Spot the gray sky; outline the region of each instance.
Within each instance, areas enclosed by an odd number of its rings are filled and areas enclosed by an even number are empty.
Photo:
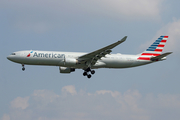
[[[180,120],[180,82],[179,78],[180,66],[178,61],[180,60],[179,44],[180,32],[180,10],[179,6],[180,2],[176,0],[125,0],[92,0],[88,1],[78,0],[75,1],[71,0],[30,0],[26,1],[22,0],[0,0],[0,52],[1,50],[0,65],[0,120],[97,120],[102,119],[107,120],[112,119],[117,120],[121,119],[126,120],[158,120],[160,119],[167,120],[171,119],[176,120]],[[168,35],[169,37],[164,52],[172,51],[174,53],[168,56],[167,60],[144,66],[134,68],[122,69],[98,69],[90,80],[82,75],[83,71],[79,70],[70,74],[59,74],[59,67],[35,66],[26,65],[26,71],[22,72],[20,64],[12,63],[5,58],[14,51],[25,50],[42,50],[65,51],[88,52],[93,51],[117,41],[125,36],[129,36],[125,42],[113,49],[113,53],[136,54],[140,53],[148,47],[161,35]]]

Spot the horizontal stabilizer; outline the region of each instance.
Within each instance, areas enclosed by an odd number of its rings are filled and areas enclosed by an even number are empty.
[[[169,52],[162,54],[158,56],[150,58],[151,61],[156,61],[167,56],[168,55],[172,53],[173,52]]]

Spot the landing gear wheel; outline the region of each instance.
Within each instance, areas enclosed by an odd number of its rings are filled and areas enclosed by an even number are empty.
[[[87,78],[91,78],[94,73],[95,75],[95,71],[93,69],[92,71],[90,67],[86,68],[88,69],[84,69],[84,71],[83,76],[87,76]],[[91,76],[91,74],[92,74],[92,75]]]
[[[24,64],[22,64],[22,69],[24,72],[25,69]]]
[[[84,72],[83,75],[86,76],[87,76],[87,72]]]
[[[89,74],[86,76],[89,78],[91,78],[91,75]]]
[[[23,72],[25,69],[26,68],[22,68]]]
[[[95,74],[95,71],[93,70],[92,69],[91,74]]]
[[[92,70],[88,67],[85,71],[89,72],[90,71]]]

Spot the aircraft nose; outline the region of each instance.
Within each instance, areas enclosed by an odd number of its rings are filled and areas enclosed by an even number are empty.
[[[7,59],[10,60],[10,56],[7,56]]]
[[[10,56],[7,56],[8,61],[9,60],[12,60],[12,56],[8,55]]]

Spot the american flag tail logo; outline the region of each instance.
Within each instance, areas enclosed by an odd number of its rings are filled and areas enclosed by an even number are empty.
[[[168,38],[168,36],[160,36],[147,50],[142,53],[141,54],[138,58],[138,60],[146,60],[150,61],[152,57],[155,57],[161,55],[161,54],[166,43]]]

